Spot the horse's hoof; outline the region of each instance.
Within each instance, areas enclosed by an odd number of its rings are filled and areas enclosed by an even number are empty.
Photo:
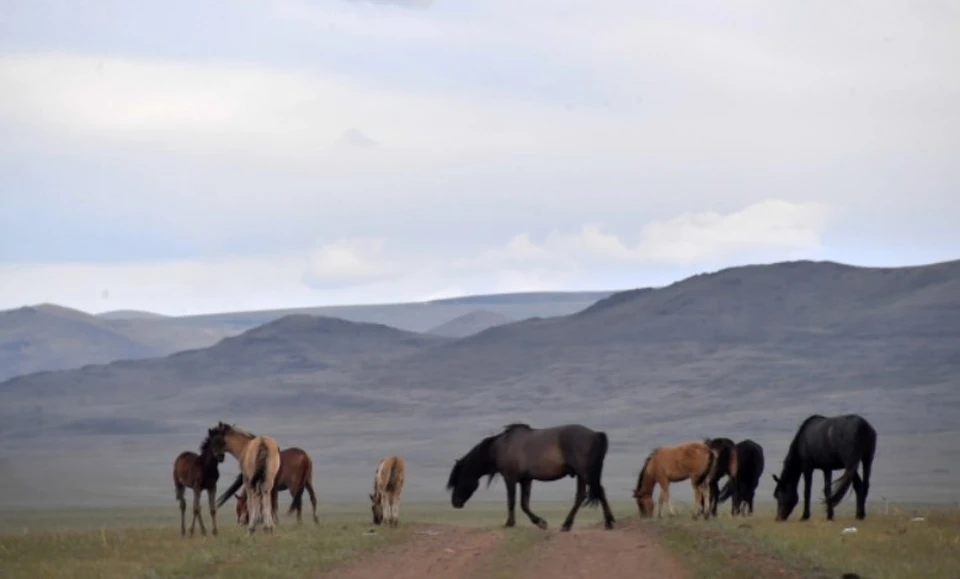
[[[605,522],[604,526],[606,530],[610,530],[614,529],[614,522],[612,521],[607,521],[609,522]]]
[[[511,528],[515,527],[515,521],[508,521],[504,524],[504,528]]]
[[[560,531],[563,532],[568,532],[570,531],[572,527],[572,523],[565,523],[561,526]]]
[[[547,530],[548,526],[547,522],[546,521],[541,519],[542,520],[537,521],[536,526],[542,530]]]
[[[218,530],[217,529],[213,529],[212,531],[212,535],[215,536],[219,535],[218,534]]]

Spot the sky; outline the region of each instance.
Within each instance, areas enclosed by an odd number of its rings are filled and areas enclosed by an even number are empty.
[[[739,264],[811,259],[880,266],[919,264],[960,258],[960,3],[884,0],[837,2],[726,0],[722,2],[606,0],[355,0],[107,1],[0,0],[0,309],[49,302],[93,312],[134,308],[174,315],[252,309],[421,300],[476,293],[548,290],[622,289],[668,283],[689,275]]]

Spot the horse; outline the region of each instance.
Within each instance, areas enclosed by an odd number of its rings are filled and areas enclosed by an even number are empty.
[[[226,445],[226,451],[237,459],[240,468],[245,494],[250,505],[253,516],[249,517],[248,534],[252,536],[258,524],[262,525],[265,533],[272,533],[275,521],[275,516],[272,509],[274,492],[274,483],[280,468],[280,456],[278,444],[272,437],[254,435],[235,426],[219,422],[214,429],[222,434]]]
[[[669,492],[669,483],[680,482],[689,478],[693,487],[695,508],[693,517],[695,521],[702,513],[705,521],[710,515],[709,505],[711,500],[710,481],[718,462],[718,454],[702,441],[691,441],[670,446],[656,447],[647,457],[639,473],[633,496],[636,500],[641,517],[651,517],[653,510],[653,492],[655,485],[659,485],[661,490],[658,501],[657,518],[662,516],[663,503],[667,503],[670,514],[675,515]]]
[[[319,522],[316,512],[317,506],[316,496],[312,484],[313,464],[307,452],[298,447],[291,447],[280,451],[280,467],[275,481],[271,498],[271,504],[275,523],[278,523],[278,491],[289,490],[293,499],[287,513],[288,515],[296,511],[297,522],[302,523],[302,496],[304,491],[308,492],[312,507],[314,524]],[[234,495],[237,501],[236,510],[238,524],[247,524],[249,520],[248,501],[245,493]],[[218,500],[218,508],[242,486],[242,474],[238,476],[232,484]]]
[[[746,439],[736,444],[737,466],[737,474],[735,479],[728,479],[718,498],[718,503],[732,497],[732,516],[741,515],[747,516],[747,508],[749,508],[749,514],[752,515],[755,492],[764,468],[764,456],[762,447],[751,439]]]
[[[526,424],[518,423],[505,426],[501,433],[484,438],[454,464],[449,476],[446,488],[451,492],[451,503],[454,508],[461,509],[477,489],[480,477],[487,476],[487,487],[497,474],[503,477],[507,491],[508,517],[504,527],[515,527],[516,485],[521,485],[521,509],[539,529],[547,529],[546,521],[532,512],[529,506],[532,481],[555,481],[567,476],[576,478],[576,492],[573,506],[562,525],[561,531],[569,531],[582,504],[594,507],[602,503],[605,529],[612,529],[615,520],[609,506],[601,480],[603,465],[608,447],[607,435],[578,424],[570,424],[539,429],[535,429]]]
[[[813,471],[818,469],[824,472],[824,490],[827,520],[833,520],[835,508],[852,485],[856,495],[856,517],[859,521],[865,518],[865,505],[876,447],[877,433],[870,423],[860,415],[852,414],[828,417],[817,414],[808,417],[799,427],[789,447],[780,475],[772,475],[776,485],[774,496],[777,502],[776,521],[786,521],[799,501],[797,488],[801,474],[804,479],[804,507],[801,520],[808,520],[810,516],[810,499]],[[831,483],[832,471],[842,469],[843,473],[835,486]],[[863,479],[857,473],[858,465],[862,465]]]
[[[391,527],[397,526],[400,509],[400,497],[405,479],[405,462],[400,456],[392,455],[381,460],[375,473],[373,487],[373,493],[369,495],[374,525],[380,525],[385,519]]]
[[[717,453],[717,463],[709,482],[710,488],[710,502],[709,507],[711,516],[717,517],[718,497],[720,493],[718,480],[725,476],[729,477],[727,485],[738,477],[738,459],[735,442],[728,438],[715,438],[713,439],[704,439],[704,443]]]
[[[185,488],[191,488],[194,494],[193,515],[190,530],[190,536],[194,536],[195,524],[199,521],[201,534],[206,536],[206,530],[201,516],[200,497],[202,492],[207,490],[209,501],[213,535],[217,535],[216,510],[214,499],[219,474],[218,463],[222,463],[225,457],[225,441],[221,434],[210,428],[208,434],[200,446],[200,454],[190,451],[181,452],[174,461],[173,472],[173,480],[181,517],[181,536],[186,536],[185,519],[186,502],[184,498]]]

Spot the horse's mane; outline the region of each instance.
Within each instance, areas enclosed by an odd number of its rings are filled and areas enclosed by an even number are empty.
[[[655,447],[648,455],[645,460],[640,470],[637,481],[636,485],[636,489],[639,490],[641,486],[646,468],[653,457],[660,449],[660,447]]]
[[[225,434],[232,432],[238,434],[247,438],[252,439],[257,436],[245,430],[240,428],[233,424],[229,424],[221,422],[218,424],[218,428]]]
[[[798,428],[788,450],[788,456],[795,451],[800,439],[801,435],[809,424],[815,420],[822,419],[826,417],[819,414],[813,414],[805,419]]]
[[[532,428],[529,424],[523,423],[513,423],[505,426],[504,425],[502,434],[506,435],[516,430],[532,430]]]
[[[447,484],[447,490],[453,489],[456,485],[462,471],[466,470],[466,472],[472,475],[476,470],[480,470],[488,464],[493,462],[491,454],[493,442],[507,431],[503,433],[487,437],[482,440],[478,443],[465,455],[461,459],[457,460],[450,474]],[[488,475],[487,486],[491,484],[493,479],[496,475],[495,471],[494,473]],[[482,465],[478,463],[485,463]]]
[[[205,453],[209,450],[212,443],[212,433],[207,433],[209,434],[205,437],[200,446],[199,449],[201,455]]]

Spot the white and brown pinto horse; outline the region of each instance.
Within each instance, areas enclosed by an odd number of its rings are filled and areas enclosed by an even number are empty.
[[[385,519],[390,526],[397,526],[400,509],[400,496],[405,478],[405,462],[401,457],[394,455],[383,458],[377,468],[374,479],[373,492],[369,497],[372,503],[371,508],[373,516],[373,524],[380,525]]]

